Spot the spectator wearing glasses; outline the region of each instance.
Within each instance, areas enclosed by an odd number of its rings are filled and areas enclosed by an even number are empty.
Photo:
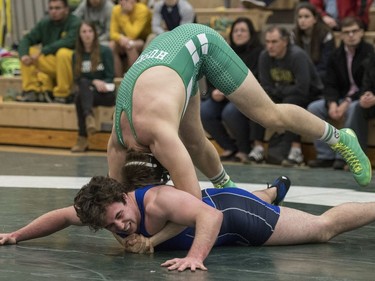
[[[341,35],[342,41],[340,47],[334,51],[329,60],[324,83],[325,87],[323,91],[324,98],[313,102],[308,106],[308,110],[317,116],[324,120],[330,119],[337,121],[345,121],[344,127],[350,127],[351,121],[356,104],[356,102],[359,98],[361,91],[363,79],[366,67],[370,58],[374,52],[373,46],[363,40],[364,32],[362,22],[356,18],[349,17],[342,20]],[[320,141],[315,141],[314,143],[317,155],[317,158],[308,162],[309,167],[332,167],[335,169],[344,169],[346,164],[342,157],[334,153],[330,148]]]

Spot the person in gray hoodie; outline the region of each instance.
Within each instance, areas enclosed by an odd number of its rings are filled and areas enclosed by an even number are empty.
[[[85,21],[90,21],[94,23],[97,29],[97,32],[99,36],[99,40],[101,44],[108,45],[109,39],[110,20],[111,18],[112,9],[114,5],[111,0],[83,0],[79,5],[74,11],[73,14],[78,17]]]

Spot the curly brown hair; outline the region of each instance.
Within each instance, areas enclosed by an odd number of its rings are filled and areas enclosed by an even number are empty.
[[[134,190],[140,187],[143,187],[149,185],[154,185],[163,184],[170,179],[165,178],[168,174],[165,168],[150,154],[139,152],[129,149],[126,156],[126,160],[122,168],[122,174],[123,184],[130,190]]]
[[[88,225],[90,229],[96,231],[104,227],[104,221],[107,206],[115,202],[120,202],[127,203],[123,198],[123,194],[128,192],[125,186],[115,180],[108,177],[96,176],[91,179],[89,183],[83,186],[74,198],[74,207],[78,216],[83,224]]]

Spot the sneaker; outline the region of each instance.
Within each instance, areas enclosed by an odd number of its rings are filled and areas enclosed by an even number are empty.
[[[96,133],[96,124],[95,119],[93,115],[89,114],[90,115],[87,115],[85,119],[86,131],[89,136],[90,136]]]
[[[54,102],[53,93],[50,91],[47,91],[43,92],[41,96],[42,96],[44,102],[48,103],[52,103]]]
[[[69,104],[73,103],[74,101],[75,95],[73,94],[71,94],[65,97],[54,97],[52,102],[54,103]]]
[[[304,164],[303,159],[304,161],[304,157],[301,150],[299,149],[291,149],[289,153],[288,158],[283,160],[281,164],[282,166],[287,167],[299,166]]]
[[[249,160],[252,162],[260,163],[264,161],[264,151],[263,147],[257,145],[257,146],[254,147],[249,154]]]
[[[33,91],[23,91],[21,95],[16,97],[16,100],[20,102],[36,102],[38,101],[37,96],[37,92]]]
[[[88,150],[88,140],[87,138],[82,136],[78,136],[77,143],[71,148],[71,152],[75,153],[80,152],[84,152]]]
[[[216,184],[214,186],[215,188],[219,188],[219,189],[231,187],[237,187],[235,183],[229,178],[226,181],[218,184]]]
[[[351,172],[352,172],[355,179],[359,185],[364,186],[368,185],[371,182],[372,172],[371,164],[368,158],[361,148],[359,144],[356,136],[353,130],[348,128],[344,128],[340,130],[340,139],[338,143],[330,146],[334,151],[340,153],[348,165]]]
[[[53,102],[53,103],[66,104],[67,104],[67,99],[63,97],[54,97]]]
[[[269,188],[276,187],[277,190],[277,194],[275,200],[271,203],[274,205],[279,206],[283,201],[290,188],[291,182],[289,178],[285,176],[280,176],[270,185],[266,188]]]

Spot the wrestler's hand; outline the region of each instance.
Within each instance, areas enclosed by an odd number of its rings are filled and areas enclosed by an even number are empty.
[[[12,245],[17,243],[16,239],[11,236],[11,233],[3,233],[5,234],[0,234],[0,246],[3,245]]]
[[[207,269],[204,265],[202,261],[198,259],[190,257],[186,257],[181,259],[180,258],[176,258],[171,260],[168,260],[162,264],[160,265],[167,268],[168,266],[168,270],[172,271],[173,270],[177,270],[181,272],[185,270],[186,269],[190,268],[191,271],[196,271],[196,269],[200,269],[206,271]]]
[[[137,234],[132,234],[130,235],[124,239],[124,241],[123,245],[125,249],[125,251],[133,253],[137,253],[141,254],[145,253],[149,254],[154,252],[154,249],[151,243],[149,238],[144,237],[143,235]]]

